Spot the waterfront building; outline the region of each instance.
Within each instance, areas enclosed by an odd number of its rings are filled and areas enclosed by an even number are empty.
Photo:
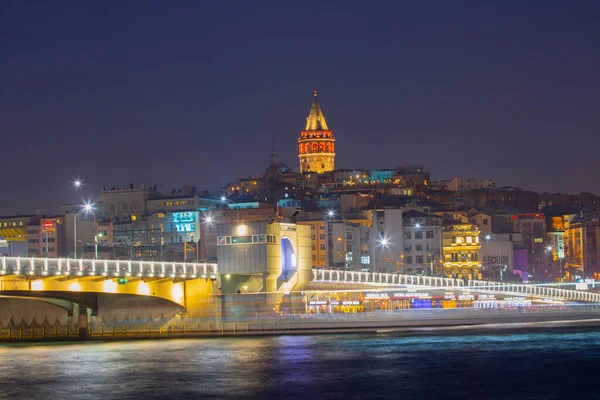
[[[317,98],[317,92],[315,88],[311,109],[308,116],[305,128],[300,134],[298,141],[298,150],[300,165],[300,173],[317,173],[319,174],[335,170],[335,138],[331,129],[329,129]]]
[[[492,234],[480,235],[482,273],[483,280],[500,281],[506,281],[513,279],[515,262],[514,257],[514,246],[513,237],[521,236],[518,232],[513,234]]]
[[[66,242],[66,233],[64,216],[61,215],[57,216],[41,216],[32,218],[27,225],[28,256],[33,257],[45,257],[58,258],[66,255],[66,250],[65,246]]]
[[[565,254],[564,275],[567,280],[571,280],[579,278],[585,278],[600,279],[600,222],[597,220],[579,221],[570,223],[564,234]]]
[[[437,276],[442,274],[442,265],[443,261],[442,252],[442,218],[436,215],[423,212],[416,210],[409,210],[402,213],[403,239],[403,252],[401,255],[397,271],[402,274],[409,274]]]
[[[362,224],[345,220],[326,221],[327,235],[327,268],[332,269],[344,269],[358,271],[368,271],[371,265],[370,261],[371,257],[369,243],[369,228],[366,221]]]
[[[372,256],[371,272],[376,272],[391,273],[397,271],[402,262],[401,259],[404,251],[403,242],[403,230],[402,209],[383,209],[375,210],[371,215],[372,219],[370,237],[370,245]]]
[[[369,228],[371,224],[370,212],[347,214],[343,214],[343,219],[339,214],[335,214],[331,217],[327,216],[327,211],[308,212],[298,214],[298,224],[309,226],[311,230],[311,256],[313,268],[347,268],[351,270],[362,270],[369,267],[370,261],[369,246]]]
[[[27,226],[31,220],[39,216],[35,214],[29,214],[27,215],[1,216],[0,219],[0,238],[2,238],[2,245],[0,250],[1,254],[6,254],[10,256],[27,256]]]
[[[506,214],[494,216],[493,220],[494,232],[503,233],[508,233],[513,232],[522,234],[523,246],[527,251],[529,271],[533,279],[542,279],[536,275],[539,268],[540,274],[547,269],[548,259],[548,246],[550,245],[546,234],[546,220],[544,214],[540,213],[521,213],[519,214]]]
[[[482,279],[481,248],[479,228],[475,225],[454,222],[444,226],[443,231],[444,274],[444,276],[449,277],[476,279]]]

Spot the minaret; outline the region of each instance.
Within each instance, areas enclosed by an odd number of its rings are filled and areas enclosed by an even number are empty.
[[[307,120],[305,130],[302,131],[298,140],[298,144],[300,164],[300,173],[306,173],[310,172],[321,173],[334,170],[335,146],[335,138],[331,130],[328,129],[325,118],[319,105],[317,98],[317,92],[315,88],[312,106]]]

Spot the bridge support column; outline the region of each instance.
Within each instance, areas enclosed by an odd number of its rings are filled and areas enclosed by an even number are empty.
[[[88,324],[89,318],[88,314],[91,314],[91,310],[79,304],[73,302],[72,309],[72,322],[76,321],[77,327],[78,336],[83,337],[88,336]]]

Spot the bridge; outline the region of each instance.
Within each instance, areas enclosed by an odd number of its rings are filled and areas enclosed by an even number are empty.
[[[141,321],[145,324],[160,320],[161,325],[167,326],[180,317],[185,321],[207,318],[214,322],[230,318],[238,319],[247,313],[253,318],[254,314],[272,318],[274,304],[289,301],[291,309],[292,297],[286,295],[305,297],[310,293],[343,291],[374,292],[399,288],[398,293],[407,293],[418,297],[418,293],[429,292],[468,298],[488,293],[494,298],[525,297],[545,303],[547,299],[551,301],[600,304],[600,293],[562,288],[575,283],[541,285],[478,281],[469,281],[439,277],[322,269],[314,270],[300,281],[297,273],[275,293],[246,293],[238,295],[217,296],[220,279],[230,279],[226,273],[222,278],[217,264],[151,261],[13,257],[0,257],[0,298],[7,299],[7,304],[15,304],[16,321],[13,325],[10,306],[6,308],[10,322],[0,321],[0,332],[3,325],[25,326],[22,318],[26,311],[38,315],[52,326],[54,318],[62,318],[60,324],[79,327],[79,334],[92,326],[114,326],[114,321]],[[39,303],[18,302],[24,299],[35,300]],[[64,311],[57,312],[56,306],[68,312],[65,322]],[[304,298],[299,305],[310,303]]]
[[[0,257],[0,297],[7,299],[28,299],[52,304],[68,311],[70,316],[88,312],[92,315],[99,314],[99,309],[110,310],[113,316],[121,310],[149,310],[156,314],[168,314],[178,309],[183,309],[200,316],[208,306],[210,296],[216,293],[217,265],[210,263],[198,263],[114,260],[19,257]]]
[[[464,280],[437,277],[406,275],[387,273],[375,273],[351,271],[321,269],[312,271],[312,281],[322,283],[334,285],[346,284],[381,287],[404,286],[414,286],[426,288],[441,288],[456,289],[467,292],[472,291],[491,293],[500,293],[506,295],[543,297],[556,299],[596,303],[600,302],[600,293],[577,290],[564,289],[551,285],[524,284],[470,280],[466,284]],[[575,285],[570,283],[566,285]]]
[[[12,290],[23,291],[65,290],[73,292],[86,291],[158,296],[185,306],[184,288],[177,288],[181,282],[199,280],[217,280],[219,273],[217,263],[199,263],[121,260],[74,259],[65,258],[0,257],[0,291],[4,292]],[[312,282],[332,285],[360,285],[368,287],[389,287],[406,286],[428,288],[443,288],[473,291],[495,292],[509,295],[545,297],[587,302],[600,302],[600,293],[577,290],[563,289],[555,285],[540,285],[479,281],[467,281],[441,277],[406,275],[391,273],[378,273],[338,270],[312,269]],[[165,290],[156,290],[160,286],[170,286]],[[119,285],[116,281],[126,282],[130,285]]]
[[[164,278],[192,279],[209,277],[215,280],[217,273],[217,264],[211,263],[159,262],[151,261],[116,260],[75,259],[61,258],[43,258],[1,257],[0,270],[0,276],[15,275],[22,275],[38,277],[57,276],[82,277],[115,277]]]

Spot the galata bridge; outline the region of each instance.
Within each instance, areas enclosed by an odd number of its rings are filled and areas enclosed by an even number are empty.
[[[438,294],[446,301],[466,300],[519,299],[551,303],[591,304],[600,303],[600,294],[574,283],[530,284],[459,280],[439,277],[318,269],[303,274],[297,273],[281,283],[276,292],[266,292],[256,277],[238,277],[220,273],[217,264],[150,261],[48,258],[0,257],[0,305],[0,326],[20,320],[51,321],[70,318],[81,330],[88,326],[91,318],[98,317],[103,321],[146,320],[150,317],[170,320],[178,315],[186,318],[219,317],[234,317],[242,297],[246,315],[249,307],[257,315],[265,310],[282,312],[278,306],[296,299],[295,312],[309,312],[312,305],[343,306],[346,298],[348,304],[356,306],[360,303],[359,297],[379,299],[393,295],[397,299],[431,298]],[[222,291],[223,281],[236,281],[235,290],[228,293]],[[336,293],[336,301],[332,301],[332,293]],[[338,294],[343,292],[346,296],[342,299]]]

